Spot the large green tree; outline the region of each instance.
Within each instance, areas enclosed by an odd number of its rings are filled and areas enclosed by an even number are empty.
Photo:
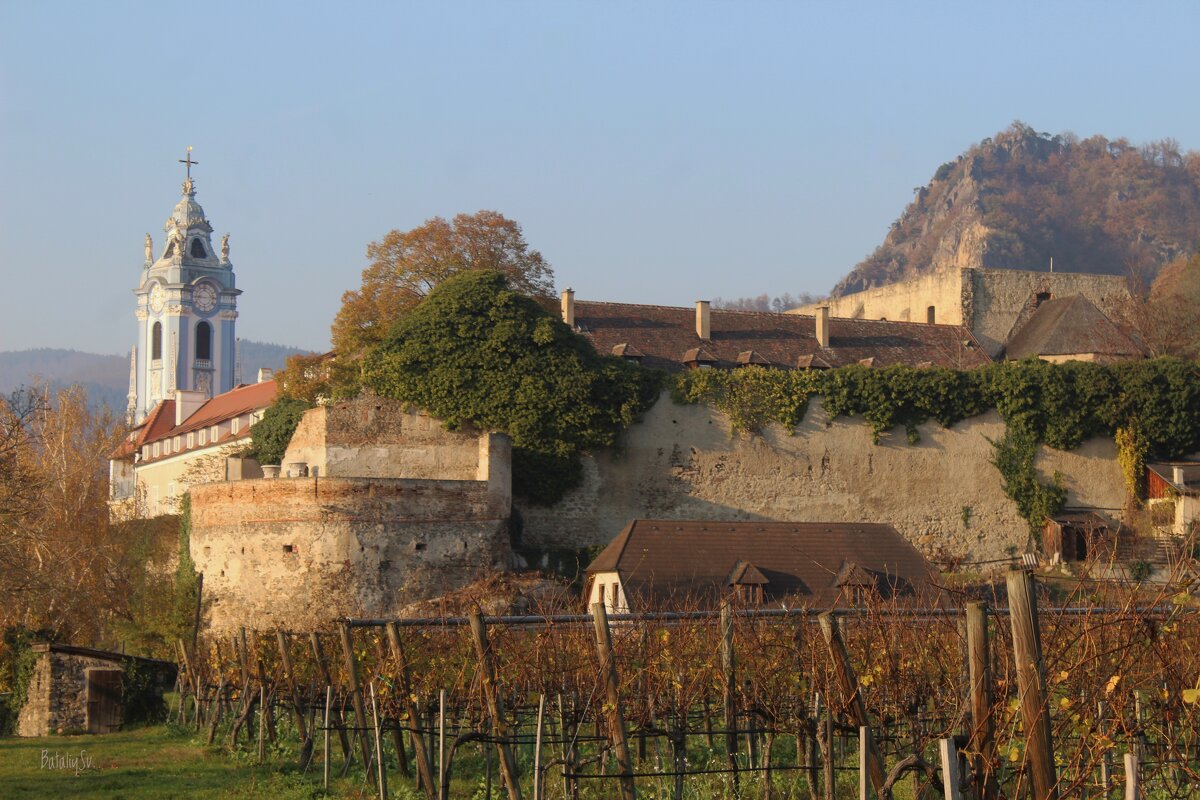
[[[514,492],[537,502],[552,502],[580,479],[578,454],[585,449],[612,445],[618,433],[654,401],[662,379],[658,374],[613,357],[597,355],[589,343],[517,288],[503,272],[469,271],[447,279],[413,310],[398,320],[380,345],[366,355],[363,366],[363,383],[380,395],[405,401],[428,411],[452,429],[468,424],[509,434],[514,444]]]

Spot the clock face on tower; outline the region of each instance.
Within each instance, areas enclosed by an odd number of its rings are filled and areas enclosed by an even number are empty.
[[[149,305],[151,310],[156,313],[161,312],[165,303],[166,297],[166,292],[161,283],[156,282],[150,291],[149,296]]]
[[[207,313],[211,311],[216,307],[217,301],[217,293],[214,287],[209,283],[201,283],[194,288],[192,294],[194,306],[200,311]]]

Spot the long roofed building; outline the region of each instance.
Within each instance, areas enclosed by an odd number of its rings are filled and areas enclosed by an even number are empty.
[[[597,352],[635,360],[646,366],[675,371],[691,368],[735,368],[752,365],[789,369],[828,368],[857,364],[878,367],[900,364],[914,367],[933,366],[967,369],[990,363],[991,359],[968,329],[962,326],[857,319],[831,318],[826,310],[810,315],[713,309],[708,301],[697,301],[695,308],[575,300],[572,289],[562,293],[563,321],[590,340]]]

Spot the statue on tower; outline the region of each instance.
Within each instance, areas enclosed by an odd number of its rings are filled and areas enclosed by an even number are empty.
[[[225,233],[221,239],[221,259],[223,264],[229,264],[229,254],[230,250],[229,245],[229,240],[230,236],[229,233]]]
[[[153,259],[152,255],[153,247],[152,239],[150,234],[146,233],[144,242],[145,252],[145,262],[147,266],[151,265],[153,263]]]
[[[171,251],[173,255],[180,257],[184,256],[184,249],[186,242],[186,237],[182,231],[178,228],[173,228],[169,235],[172,246]]]

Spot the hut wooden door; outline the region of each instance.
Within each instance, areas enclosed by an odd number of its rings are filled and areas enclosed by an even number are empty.
[[[122,671],[111,669],[89,669],[87,673],[87,728],[89,733],[106,733],[118,731],[122,722]]]

